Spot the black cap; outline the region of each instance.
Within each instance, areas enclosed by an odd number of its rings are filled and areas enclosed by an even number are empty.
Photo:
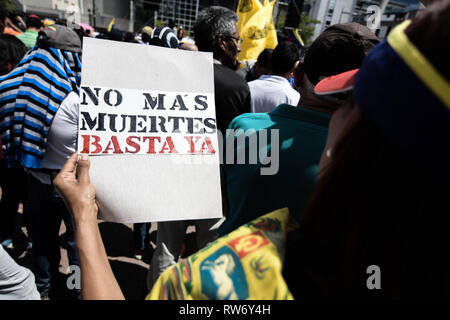
[[[352,22],[353,23],[337,24],[326,29],[311,45],[307,51],[304,60],[305,73],[311,83],[315,85],[324,78],[351,70],[359,68],[364,58],[373,47],[379,43],[379,38],[369,29],[361,24]]]
[[[170,48],[177,48],[179,43],[176,35],[174,31],[168,27],[158,27],[152,31],[150,39],[149,44],[152,45]]]

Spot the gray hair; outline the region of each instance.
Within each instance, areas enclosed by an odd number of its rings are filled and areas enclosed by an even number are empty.
[[[227,8],[219,6],[211,6],[200,11],[196,22],[195,22],[193,30],[196,44],[199,50],[202,51],[213,52],[217,37],[222,34],[228,36],[230,36],[236,32],[236,23],[238,20],[237,14],[233,11]]]

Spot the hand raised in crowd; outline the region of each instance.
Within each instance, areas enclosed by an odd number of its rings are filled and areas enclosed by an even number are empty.
[[[88,156],[84,154],[78,160],[78,154],[74,153],[66,162],[60,172],[54,180],[54,185],[65,200],[74,218],[75,222],[84,221],[93,221],[96,223],[97,219],[98,207],[95,198],[95,192],[94,188],[90,182],[89,171],[90,165],[90,161]]]
[[[78,160],[78,154],[74,153],[66,162],[53,182],[58,191],[63,197],[73,216],[75,224],[76,243],[80,262],[81,272],[81,293],[82,299],[93,300],[106,300],[125,299],[111,269],[98,227],[97,219],[98,207],[95,197],[95,191],[90,181],[89,173],[90,161],[88,156],[84,154]]]

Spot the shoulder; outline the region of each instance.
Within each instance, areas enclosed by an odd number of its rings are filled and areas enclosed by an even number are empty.
[[[79,103],[79,99],[80,99],[77,93],[73,91],[71,91],[62,102],[59,108],[60,112],[63,112],[70,116],[70,117],[74,119],[78,119]]]
[[[246,113],[241,115],[240,115],[233,119],[229,126],[229,130],[230,129],[236,130],[241,129],[245,130],[250,128],[254,129],[258,129],[264,126],[265,123],[270,120],[269,114],[265,113]]]
[[[214,64],[214,71],[215,77],[213,78],[217,81],[218,80],[225,80],[230,82],[236,85],[242,85],[248,87],[246,80],[234,71],[227,67],[223,65],[218,64]]]

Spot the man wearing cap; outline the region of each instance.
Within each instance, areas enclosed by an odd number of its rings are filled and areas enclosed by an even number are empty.
[[[29,49],[33,48],[36,43],[39,31],[42,29],[43,25],[40,18],[38,16],[34,15],[29,15],[26,20],[27,30],[23,33],[17,36],[25,45],[28,49]]]
[[[369,50],[380,41],[368,28],[356,23],[349,23],[335,25],[325,30],[313,43],[305,55],[304,62],[299,64],[294,73],[294,77],[301,96],[298,106],[284,104],[280,105],[270,112],[258,114],[245,114],[234,119],[229,128],[235,130],[257,130],[247,134],[249,142],[253,134],[259,137],[267,131],[267,136],[271,136],[271,129],[279,131],[279,141],[269,141],[265,147],[270,150],[273,158],[276,150],[274,143],[279,144],[279,170],[271,175],[261,175],[262,163],[240,165],[224,163],[221,168],[224,193],[228,201],[227,218],[218,230],[220,235],[226,234],[247,222],[267,212],[287,206],[295,218],[300,219],[317,179],[318,164],[326,141],[331,114],[344,102],[342,97],[325,98],[314,94],[314,86],[320,79],[359,67]],[[239,152],[253,152],[248,144],[235,136],[233,132],[228,132],[225,146],[233,145],[235,155]]]

